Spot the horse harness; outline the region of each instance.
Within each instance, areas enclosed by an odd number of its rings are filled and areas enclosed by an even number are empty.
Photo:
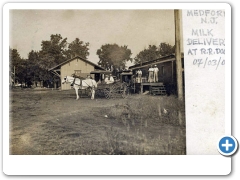
[[[74,79],[71,85],[71,86],[75,85],[82,86],[82,80],[85,80],[85,78],[80,77],[74,77]],[[78,78],[80,80],[80,84],[75,84],[75,79]],[[84,82],[87,84],[88,88],[92,89],[90,90],[92,91],[93,86],[92,88],[88,83]]]
[[[71,86],[75,85],[79,85],[74,83],[76,82],[75,81],[76,77],[74,77],[74,79],[71,85]],[[82,85],[82,79],[78,77],[77,77],[80,81],[79,87],[80,86]]]

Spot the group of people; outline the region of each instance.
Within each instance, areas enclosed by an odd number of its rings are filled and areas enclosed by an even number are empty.
[[[158,82],[158,74],[159,70],[157,66],[158,65],[154,65],[154,67],[150,66],[148,70],[149,74],[148,78],[148,82]]]
[[[158,65],[154,65],[154,67],[152,66],[149,67],[148,72],[148,82],[158,82],[158,74],[159,70],[157,66]],[[136,79],[137,83],[141,83],[142,81],[142,73],[141,69],[140,69],[136,71],[137,78]]]
[[[110,75],[106,75],[105,80],[104,78],[104,82],[107,84],[111,84],[114,83],[114,79],[111,73]]]

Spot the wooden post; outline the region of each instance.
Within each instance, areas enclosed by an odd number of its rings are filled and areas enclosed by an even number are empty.
[[[177,83],[177,85],[178,99],[182,101],[183,99],[183,88],[182,71],[181,55],[180,42],[180,11],[178,10],[174,10],[175,26],[175,44],[176,50],[175,48],[176,65]]]
[[[57,87],[56,82],[54,82],[54,89],[58,88]]]
[[[172,84],[174,81],[174,74],[173,61],[172,62]]]

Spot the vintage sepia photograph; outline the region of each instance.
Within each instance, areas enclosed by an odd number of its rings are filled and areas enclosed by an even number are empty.
[[[174,9],[150,10],[85,10],[81,9],[67,10],[9,9],[9,37],[9,107],[9,155],[186,155],[186,135],[184,77],[184,55],[182,41],[182,29],[181,10]]]
[[[233,127],[231,113],[231,67],[233,66],[231,54],[231,6],[225,3],[96,3],[8,3],[3,6],[3,117],[3,172],[7,175],[228,175],[231,171],[231,157],[237,150],[237,141],[231,131]]]

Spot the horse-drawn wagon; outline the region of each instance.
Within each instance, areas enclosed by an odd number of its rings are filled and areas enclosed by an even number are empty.
[[[91,99],[94,99],[96,94],[96,97],[104,97],[108,99],[120,98],[124,98],[128,96],[130,94],[131,80],[131,73],[123,74],[125,73],[119,72],[116,77],[114,77],[110,83],[106,82],[106,77],[113,73],[110,71],[106,71],[100,70],[98,71],[94,71],[90,72],[90,74],[94,74],[94,80],[90,77],[86,79],[84,78],[77,77],[67,76],[63,78],[62,83],[71,83],[72,87],[75,89],[76,93],[76,98],[78,101],[79,97],[79,89],[80,91],[80,96],[82,96],[83,91],[88,97],[91,93]]]
[[[117,77],[114,76],[114,81],[110,83],[106,83],[105,80],[107,77],[108,76],[112,74],[112,72],[110,71],[93,71],[89,74],[94,74],[96,82],[97,82],[97,87],[95,90],[95,95],[98,97],[104,97],[108,99],[121,98],[125,98],[129,93],[128,88],[128,84]]]

